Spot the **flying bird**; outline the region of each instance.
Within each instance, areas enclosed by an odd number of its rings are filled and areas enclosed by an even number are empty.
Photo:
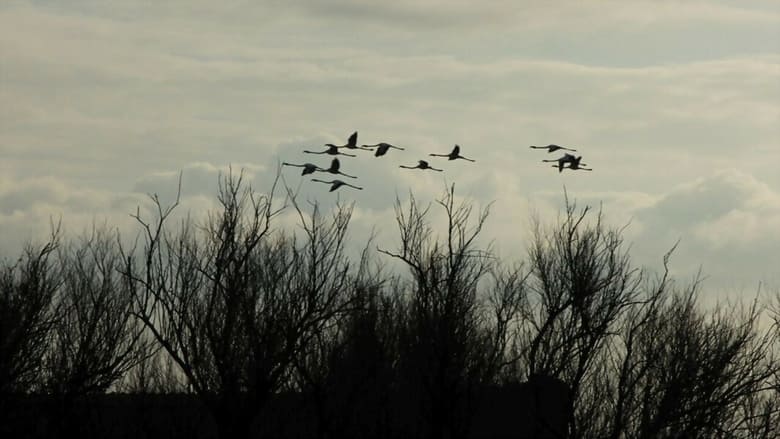
[[[449,160],[462,159],[473,162],[475,162],[475,160],[467,158],[461,155],[460,154],[460,146],[456,144],[453,149],[449,154],[429,154],[430,156],[441,157],[448,157]]]
[[[410,169],[424,169],[422,170],[428,169],[440,172],[444,170],[431,167],[427,161],[423,160],[419,160],[418,165],[413,167],[409,166],[400,165],[399,167],[401,168]]]
[[[361,190],[364,188],[356,186],[355,186],[338,179],[330,181],[321,180],[314,178],[311,180],[314,181],[319,182],[327,184],[331,184],[330,192],[334,191],[341,187],[342,186],[347,186],[351,187],[355,189]]]
[[[557,159],[543,160],[541,162],[557,162],[558,164],[553,166],[558,168],[561,173],[565,164],[574,162],[577,158],[573,155],[565,152],[564,156]],[[580,158],[581,160],[581,155]]]
[[[336,145],[328,143],[324,146],[331,147],[339,148],[356,149],[365,149],[365,148],[357,146],[357,142],[358,132],[356,131],[349,136],[348,141],[345,145]]]
[[[553,144],[549,144],[551,145],[543,146],[530,146],[530,148],[537,149],[547,149],[547,152],[550,153],[560,150],[565,150],[569,151],[576,152],[576,149],[572,149],[557,145]]]
[[[404,148],[392,145],[392,144],[381,142],[374,145],[362,145],[361,147],[365,149],[377,148],[374,155],[378,157],[385,155],[389,150],[391,148],[400,150],[404,150]]]
[[[310,174],[316,171],[320,171],[324,170],[324,169],[311,163],[298,164],[294,164],[285,162],[283,162],[283,165],[287,166],[302,167],[303,169],[301,175],[305,175]]]
[[[305,150],[302,152],[306,153],[313,154],[321,154],[338,155],[342,155],[351,157],[355,157],[355,155],[353,154],[343,153],[339,151],[337,146],[332,145],[330,146],[329,146],[327,150],[320,152],[311,151]]]
[[[358,178],[355,176],[349,175],[344,173],[340,171],[340,162],[337,158],[333,158],[332,162],[330,167],[326,169],[319,169],[324,172],[328,172],[333,174],[342,175],[351,178]]]
[[[592,171],[592,168],[586,168],[581,166],[581,165],[585,165],[584,163],[580,163],[582,156],[578,156],[577,158],[572,161],[569,162],[569,166],[568,169],[575,170],[581,170]]]

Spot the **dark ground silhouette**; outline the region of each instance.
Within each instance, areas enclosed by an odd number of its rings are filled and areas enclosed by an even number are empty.
[[[184,437],[195,439],[219,437],[217,427],[196,395],[188,394],[106,394],[91,396],[78,401],[69,409],[65,421],[57,400],[49,396],[21,396],[14,399],[2,429],[3,437],[46,438],[73,435],[80,437],[143,438]],[[481,389],[465,438],[555,438],[566,437],[568,407],[565,395],[555,394],[559,389],[526,383],[492,386]],[[315,411],[309,399],[300,394],[287,393],[274,396],[250,430],[251,437],[296,438],[313,438],[322,436],[318,429]],[[420,437],[414,426],[417,420],[409,418],[413,413],[390,409],[395,417],[388,420],[382,431],[377,431],[376,419],[386,414],[372,413],[362,419],[347,412],[358,408],[340,408],[346,421],[331,432],[334,437],[354,438],[369,437],[401,438]],[[397,395],[389,405],[399,407],[409,404],[403,395]],[[358,410],[370,409],[364,406]]]

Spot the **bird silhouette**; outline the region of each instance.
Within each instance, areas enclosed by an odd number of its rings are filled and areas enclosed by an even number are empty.
[[[565,164],[574,162],[577,158],[573,155],[565,152],[564,156],[557,159],[542,160],[542,162],[557,162],[558,164],[553,166],[558,168],[561,173]],[[581,160],[581,155],[580,158]]]
[[[298,167],[302,167],[303,169],[301,175],[305,175],[310,174],[316,171],[320,171],[324,170],[324,169],[311,163],[298,164],[294,164],[285,162],[283,162],[283,165],[288,166]]]
[[[586,164],[580,162],[582,158],[582,156],[578,156],[578,157],[573,160],[574,161],[569,161],[569,165],[568,169],[575,170],[581,170],[592,171],[592,168],[586,168],[581,166]]]
[[[473,162],[475,162],[475,160],[467,158],[461,155],[460,154],[460,146],[456,144],[453,149],[449,154],[429,154],[430,156],[441,157],[448,157],[449,160],[462,159]]]
[[[349,136],[348,141],[345,145],[336,145],[329,143],[324,146],[339,148],[356,149],[365,149],[365,148],[357,146],[357,142],[358,132],[356,131]]]
[[[374,155],[378,157],[385,155],[389,150],[391,148],[400,150],[404,150],[404,148],[392,145],[392,144],[382,142],[372,145],[362,145],[362,148],[367,149],[373,148],[377,148]]]
[[[327,184],[331,184],[330,192],[334,191],[341,187],[342,186],[347,186],[351,187],[355,189],[361,190],[364,188],[356,186],[355,186],[338,179],[330,181],[321,180],[314,178],[311,180],[314,181],[319,182]]]
[[[530,146],[530,148],[537,149],[547,149],[548,153],[551,153],[555,151],[561,150],[565,150],[569,151],[576,152],[576,149],[572,149],[557,145],[553,144],[549,144],[551,145],[543,146]]]
[[[333,145],[330,145],[327,150],[320,152],[318,152],[306,150],[302,151],[305,153],[314,154],[316,154],[342,155],[352,157],[357,157],[353,154],[343,153],[339,151],[337,146]]]
[[[424,169],[422,170],[428,169],[440,172],[444,170],[431,167],[427,161],[423,160],[419,160],[418,165],[413,167],[409,166],[400,165],[399,167],[401,168],[408,169]]]
[[[326,169],[320,169],[320,171],[327,172],[334,174],[341,175],[351,178],[358,178],[355,176],[346,174],[340,171],[340,161],[336,158],[334,158],[331,163],[330,167]]]

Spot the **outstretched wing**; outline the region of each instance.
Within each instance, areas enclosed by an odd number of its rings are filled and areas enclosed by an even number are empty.
[[[357,144],[357,140],[358,132],[356,131],[349,137],[348,141],[348,145],[352,147],[355,147]]]
[[[456,144],[453,149],[452,154],[455,155],[459,155],[460,151],[460,146]]]
[[[332,171],[336,171],[337,172],[340,168],[340,161],[336,158],[335,157],[332,161],[331,168]]]

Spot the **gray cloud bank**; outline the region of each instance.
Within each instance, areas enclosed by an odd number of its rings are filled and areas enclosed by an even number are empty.
[[[124,230],[135,230],[130,213],[149,208],[147,192],[171,200],[183,170],[183,210],[202,212],[214,207],[219,173],[244,168],[248,182],[261,191],[267,188],[281,162],[329,164],[330,158],[301,154],[328,142],[343,143],[350,132],[359,130],[361,143],[389,142],[408,148],[378,160],[367,153],[342,163],[345,172],[357,174],[366,190],[329,193],[325,185],[310,184],[296,168],[282,170],[286,182],[305,200],[356,202],[355,238],[368,236],[373,229],[392,243],[393,201],[411,191],[422,201],[431,201],[453,181],[459,193],[481,206],[495,200],[489,230],[502,254],[521,255],[527,241],[527,220],[534,209],[551,222],[560,206],[564,185],[572,197],[595,206],[603,201],[606,215],[615,225],[632,221],[627,233],[639,262],[657,265],[666,249],[681,238],[676,268],[688,274],[701,264],[717,284],[729,287],[760,280],[775,281],[780,239],[778,212],[780,145],[780,9],[774,1],[622,2],[398,1],[371,5],[360,1],[163,2],[11,1],[0,5],[0,240],[3,251],[15,250],[28,237],[43,236],[51,218],[62,217],[70,231],[79,231],[101,217]],[[527,149],[529,144],[558,143],[577,147],[595,171],[589,175],[558,173],[538,162],[549,155]],[[447,169],[443,175],[398,169],[434,152],[446,152],[457,142],[477,164],[436,162]]]

